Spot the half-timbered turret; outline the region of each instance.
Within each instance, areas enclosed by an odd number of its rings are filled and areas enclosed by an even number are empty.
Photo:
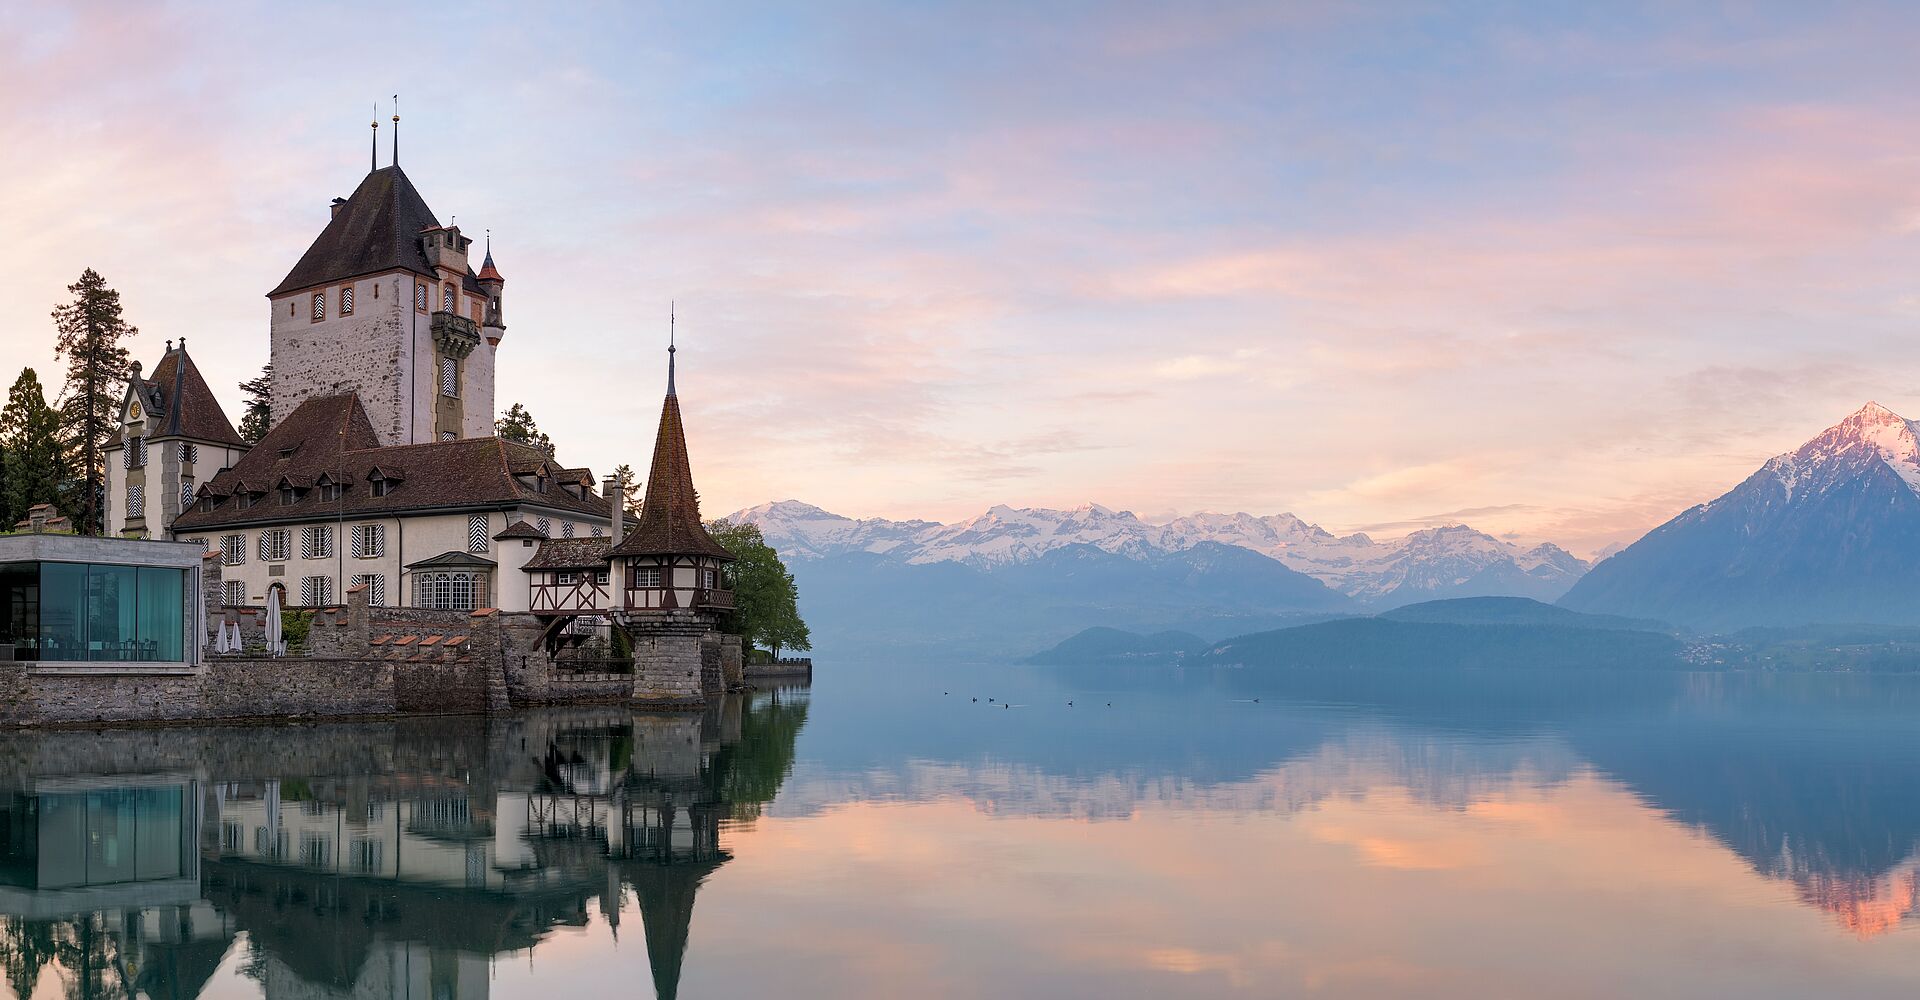
[[[733,561],[732,555],[706,532],[700,517],[698,497],[692,479],[674,373],[674,348],[670,346],[668,384],[638,525],[607,553],[619,570],[624,593],[623,607],[629,612],[664,610],[726,611],[733,607],[733,595],[725,575],[725,565]]]

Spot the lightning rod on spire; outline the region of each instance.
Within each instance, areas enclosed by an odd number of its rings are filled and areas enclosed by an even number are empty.
[[[370,160],[370,171],[377,170],[377,131],[379,124],[376,100],[373,104],[373,119],[371,123]]]
[[[676,337],[676,304],[670,300],[670,331],[669,354],[669,381],[667,391],[669,396],[675,395],[675,356],[677,349],[675,341]]]
[[[398,95],[394,94],[393,99],[394,113],[392,117],[393,128],[392,145],[392,165],[397,167],[398,147],[398,127],[400,120],[398,109]]]

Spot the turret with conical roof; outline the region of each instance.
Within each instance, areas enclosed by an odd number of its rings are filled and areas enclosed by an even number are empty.
[[[608,555],[625,563],[629,610],[731,609],[733,599],[722,570],[734,557],[707,532],[701,520],[698,494],[693,484],[682,416],[675,383],[674,347],[670,346],[668,382],[638,525]]]

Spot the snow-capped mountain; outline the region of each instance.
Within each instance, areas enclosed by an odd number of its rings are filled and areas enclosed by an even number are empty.
[[[1822,622],[1920,623],[1920,425],[1871,402],[1795,450],[1767,461],[1758,471],[1718,499],[1686,511],[1602,563],[1572,588],[1561,603],[1574,609],[1641,615],[1707,628]]]
[[[768,539],[788,560],[819,560],[858,552],[909,565],[955,563],[982,570],[1030,563],[1057,549],[1086,545],[1137,561],[1146,561],[1211,543],[1258,552],[1365,605],[1396,604],[1442,597],[1506,595],[1555,600],[1587,569],[1585,563],[1551,543],[1524,549],[1462,525],[1426,529],[1397,540],[1377,541],[1361,533],[1340,537],[1290,514],[1269,515],[1200,513],[1152,524],[1130,513],[1090,504],[1069,510],[996,506],[976,517],[950,524],[922,521],[854,520],[796,501],[780,501],[736,512],[730,519],[757,524]]]

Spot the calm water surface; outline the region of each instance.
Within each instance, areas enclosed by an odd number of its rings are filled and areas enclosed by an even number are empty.
[[[590,709],[471,719],[281,728],[200,728],[0,735],[0,972],[15,995],[39,997],[701,997],[1726,996],[1916,996],[1920,977],[1920,678],[1335,674],[1262,681],[1249,675],[834,664],[812,686],[730,698],[701,716]]]

